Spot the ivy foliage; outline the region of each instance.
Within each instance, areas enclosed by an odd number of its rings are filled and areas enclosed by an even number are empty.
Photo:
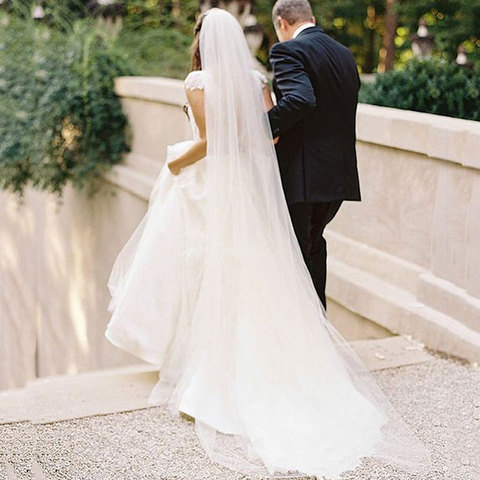
[[[62,196],[63,187],[70,181],[79,191],[86,186],[90,196],[98,189],[97,179],[114,164],[120,161],[123,153],[129,150],[125,132],[127,122],[113,88],[114,77],[131,74],[131,70],[116,45],[115,39],[98,30],[92,22],[85,20],[76,20],[71,29],[63,30],[37,24],[27,18],[3,17],[8,19],[0,28],[0,188],[22,195],[27,185]]]
[[[422,60],[414,59],[409,62],[404,69],[377,75],[375,83],[363,85],[360,94],[360,101],[364,103],[429,113],[465,119],[480,121],[480,76],[478,72],[462,68],[451,62],[442,58],[432,58]]]
[[[183,80],[189,71],[190,61],[190,46],[199,4],[198,0],[130,0],[124,0],[126,14],[123,20],[123,27],[119,33],[118,42],[119,46],[134,66],[136,72],[140,75],[169,77]]]

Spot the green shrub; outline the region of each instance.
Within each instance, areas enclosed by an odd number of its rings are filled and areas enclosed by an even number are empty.
[[[480,73],[459,67],[455,64],[440,58],[422,60],[414,59],[409,62],[404,69],[377,75],[374,83],[363,85],[360,94],[360,101],[364,103],[410,110],[479,121],[480,117]]]
[[[119,53],[114,40],[101,33],[88,21],[78,21],[69,33],[33,23],[27,19],[16,19],[11,17],[6,25],[1,26],[0,38],[0,187],[22,196],[26,186],[30,183],[35,187],[61,196],[63,188],[70,181],[78,190],[88,186],[89,194],[96,192],[98,178],[114,164],[120,161],[124,152],[129,151],[125,136],[126,119],[122,112],[120,103],[113,90],[113,81],[116,76],[132,74],[123,56]]]
[[[185,34],[177,29],[161,27],[141,30],[130,30],[126,28],[122,29],[117,40],[118,48],[122,51],[134,70],[136,75],[147,76],[157,76],[181,79],[183,80],[189,71],[190,61],[190,56],[189,49],[193,36]]]

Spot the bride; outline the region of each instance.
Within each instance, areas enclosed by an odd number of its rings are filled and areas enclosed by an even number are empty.
[[[151,392],[149,404],[167,404],[173,413],[181,412],[195,418],[195,428],[202,445],[212,460],[244,474],[283,477],[302,474],[333,478],[359,465],[364,458],[387,462],[412,473],[429,470],[429,451],[395,412],[370,373],[328,319],[311,280],[294,233],[283,192],[266,111],[272,105],[265,78],[253,70],[252,61],[242,30],[234,16],[215,7],[200,17],[196,27],[193,54],[193,71],[184,79],[193,139],[168,147],[167,160],[151,192],[147,213],[116,259],[108,284],[112,297],[108,310],[113,314],[104,334],[111,343],[159,367],[159,380]]]

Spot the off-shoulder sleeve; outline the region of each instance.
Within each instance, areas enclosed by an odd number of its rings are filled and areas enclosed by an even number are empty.
[[[185,89],[193,90],[198,89],[203,90],[204,88],[204,79],[203,72],[200,70],[196,71],[193,71],[189,73],[185,79],[184,83]]]

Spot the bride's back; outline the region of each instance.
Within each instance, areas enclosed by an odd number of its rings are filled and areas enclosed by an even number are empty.
[[[197,90],[203,93],[205,86],[205,74],[203,70],[194,70],[188,74],[184,81],[184,89],[191,92]],[[186,111],[192,131],[194,140],[199,138],[199,133],[195,115],[192,111],[191,105],[188,101],[186,104]],[[259,93],[268,85],[267,77],[257,70],[250,70],[255,84],[256,82]],[[198,118],[198,111],[197,116]]]

